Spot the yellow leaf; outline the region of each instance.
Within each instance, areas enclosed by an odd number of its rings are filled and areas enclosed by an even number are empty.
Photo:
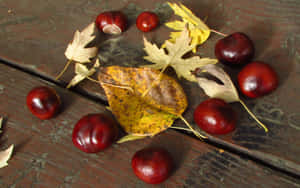
[[[187,106],[187,100],[184,92],[180,85],[172,78],[163,74],[161,82],[150,90],[147,96],[142,97],[142,94],[151,86],[153,81],[160,75],[160,72],[156,70],[148,68],[128,68],[116,66],[112,66],[110,67],[102,68],[99,74],[98,78],[101,84],[104,89],[109,102],[110,109],[119,122],[120,124],[127,133],[134,136],[151,136],[155,135],[171,126],[174,120],[178,118],[183,113]],[[131,90],[126,89],[119,87],[115,87],[116,85],[125,86],[133,89]],[[111,83],[109,84],[102,84],[104,83]]]
[[[86,78],[92,76],[96,71],[96,67],[97,69],[100,65],[99,59],[97,59],[95,63],[91,69],[88,69],[85,65],[78,63],[75,64],[75,72],[76,74],[70,82],[67,87],[68,88],[72,87],[76,85],[80,82]]]
[[[8,165],[7,161],[10,159],[13,151],[14,145],[11,145],[10,147],[5,150],[0,152],[0,168],[2,168]]]
[[[98,51],[97,47],[92,47],[86,48],[86,47],[90,42],[94,40],[96,36],[94,35],[95,29],[95,23],[93,22],[85,28],[82,32],[76,31],[74,35],[73,41],[69,44],[65,52],[65,57],[66,55],[67,59],[82,63],[85,63],[90,62],[90,58],[92,58],[96,56]]]
[[[197,56],[185,59],[182,58],[185,54],[193,49],[195,46],[190,44],[191,40],[187,29],[185,29],[180,33],[180,37],[176,38],[175,44],[166,40],[166,48],[168,52],[167,54],[163,48],[158,48],[156,45],[149,42],[144,38],[144,49],[148,55],[143,58],[153,63],[153,65],[147,65],[145,66],[157,69],[162,69],[162,73],[166,68],[166,67],[170,66],[174,68],[179,78],[182,77],[190,81],[197,82],[195,76],[190,72],[195,70],[196,68],[200,68],[206,65],[210,64],[214,64],[218,62],[216,59],[205,58],[201,58]]]
[[[185,28],[187,24],[181,21],[171,21],[173,22],[169,22],[165,24],[166,26],[175,30],[180,31],[184,30],[184,28]]]
[[[118,144],[130,141],[132,141],[142,139],[147,137],[145,136],[138,136],[130,134],[128,135],[127,135],[123,137],[119,140],[117,142]]]
[[[221,84],[217,83],[217,82],[203,77],[199,77],[197,78],[199,86],[200,86],[209,97],[222,99],[227,102],[239,102],[240,100],[238,93],[236,89],[229,76],[222,68],[215,65],[208,65],[204,67],[203,66],[203,70],[208,73],[212,75],[218,79],[223,83]]]
[[[184,30],[186,24],[190,33],[190,37],[192,38],[192,43],[190,44],[194,45],[193,50],[194,54],[196,51],[196,47],[206,41],[210,35],[211,30],[210,29],[202,20],[193,14],[191,10],[190,10],[182,4],[170,3],[169,1],[169,6],[173,9],[174,13],[182,18],[182,21],[178,21],[178,20],[166,23],[165,25],[170,28],[179,31]],[[174,42],[178,36],[173,34],[169,40],[170,42]],[[164,47],[167,45],[165,44],[162,46]]]

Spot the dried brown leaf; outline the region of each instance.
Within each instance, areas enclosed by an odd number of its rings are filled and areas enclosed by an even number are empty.
[[[199,86],[200,86],[209,97],[215,98],[219,98],[224,100],[227,102],[238,102],[240,101],[238,93],[228,74],[220,67],[216,65],[206,65],[201,69],[208,73],[220,80],[223,84],[220,84],[213,80],[209,80],[209,79],[203,77],[199,77],[197,78]]]
[[[97,69],[100,65],[99,59],[97,59],[95,63],[91,69],[88,69],[85,65],[78,63],[75,64],[75,74],[76,74],[70,82],[67,87],[68,88],[72,87],[76,85],[80,82],[88,77],[92,76],[96,71],[96,67]]]
[[[66,55],[67,59],[82,63],[85,63],[90,62],[90,59],[96,56],[98,51],[97,47],[93,47],[87,48],[86,47],[90,42],[94,40],[96,36],[94,35],[96,26],[94,22],[93,22],[80,32],[77,30],[74,35],[73,41],[69,44],[65,52],[65,57]]]
[[[10,147],[5,150],[0,152],[0,168],[2,168],[8,165],[7,161],[10,159],[13,152],[14,145],[11,145]]]

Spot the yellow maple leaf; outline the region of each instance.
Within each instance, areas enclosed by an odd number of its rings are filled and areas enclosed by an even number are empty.
[[[193,45],[193,51],[195,54],[197,46],[203,43],[207,40],[210,35],[211,30],[210,29],[203,21],[192,13],[192,11],[187,8],[187,7],[180,3],[179,5],[175,3],[172,3],[168,2],[169,6],[173,9],[174,13],[182,18],[182,21],[178,21],[178,20],[166,23],[165,25],[170,28],[179,31],[177,32],[171,32],[169,41],[171,42],[175,42],[176,40],[180,35],[180,31],[184,30],[187,24],[187,26],[191,39],[192,37],[191,45]],[[163,47],[167,46],[164,42]]]
[[[185,54],[193,49],[194,45],[190,44],[191,40],[187,28],[184,28],[179,37],[175,39],[175,43],[168,42],[167,40],[165,44],[168,52],[167,54],[164,49],[156,47],[156,45],[149,42],[144,38],[144,49],[147,54],[148,55],[143,58],[153,63],[153,65],[147,65],[145,66],[157,69],[162,69],[162,73],[169,65],[174,68],[179,78],[182,77],[188,80],[193,82],[197,82],[196,78],[191,72],[195,70],[196,68],[200,68],[206,65],[210,64],[214,64],[218,62],[216,59],[206,58],[201,58],[198,56],[193,57],[184,59],[182,58]]]

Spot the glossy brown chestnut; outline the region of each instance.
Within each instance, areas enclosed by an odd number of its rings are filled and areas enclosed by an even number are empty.
[[[132,168],[136,176],[140,179],[147,183],[152,184],[158,184],[166,180],[170,175],[173,168],[173,160],[171,156],[168,151],[162,148],[156,147],[149,147],[136,152],[132,159]]]
[[[219,40],[216,44],[215,47],[215,55],[219,61],[225,64],[230,65],[236,66],[237,65],[243,65],[250,62],[254,55],[255,50],[254,47],[253,43],[249,37],[245,34],[240,32],[236,32]]]
[[[237,116],[235,112],[228,103],[227,104],[224,100],[213,98],[206,100],[199,104],[195,110],[194,113],[194,120],[199,127],[208,133],[215,134],[225,134],[230,132],[234,130],[236,125],[237,120]]]
[[[125,31],[125,30],[127,26],[127,19],[125,15],[122,12],[118,11],[110,11],[108,12],[104,12],[98,15],[95,22],[97,27],[103,32],[107,34],[119,34]]]
[[[80,119],[76,124],[73,130],[72,137],[73,144],[78,148],[83,151],[87,153],[95,153],[100,151],[110,146],[116,139],[118,134],[118,130],[113,120],[107,116],[103,114],[88,114]]]
[[[136,25],[138,29],[144,32],[148,32],[154,29],[158,26],[159,22],[159,18],[158,17],[155,13],[146,11],[144,12],[143,12],[137,17],[136,21]]]
[[[263,96],[271,92],[277,88],[278,84],[277,74],[275,72],[272,68],[272,67],[265,63],[256,61],[251,63],[247,65],[239,72],[238,77],[238,81],[239,87],[241,92],[248,97],[253,98],[255,98]]]
[[[26,100],[27,106],[31,113],[37,117],[44,120],[45,119],[49,119],[53,117],[59,111],[60,103],[61,105],[60,99],[55,90],[51,88],[49,88],[45,86],[40,86],[32,89],[28,94]]]

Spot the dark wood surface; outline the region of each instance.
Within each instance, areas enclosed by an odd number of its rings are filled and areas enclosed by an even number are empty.
[[[279,88],[270,95],[255,100],[243,99],[251,109],[270,129],[270,133],[264,133],[248,115],[239,104],[232,104],[240,116],[237,128],[233,133],[225,136],[210,136],[209,140],[250,156],[276,167],[290,172],[296,175],[300,175],[300,143],[299,139],[300,129],[300,104],[299,95],[300,69],[299,65],[300,57],[300,1],[294,0],[210,0],[194,1],[190,0],[183,3],[189,7],[201,18],[207,17],[207,24],[212,28],[227,34],[237,31],[242,31],[246,33],[253,39],[256,50],[255,60],[262,60],[273,66],[279,75],[280,83]],[[126,32],[117,37],[113,37],[105,35],[101,36],[101,41],[99,55],[103,66],[115,65],[136,66],[146,63],[143,59],[142,40],[143,35],[153,42],[161,43],[167,38],[170,30],[162,25],[153,32],[145,34],[137,30],[134,23],[137,15],[144,10],[150,10],[158,13],[163,22],[176,19],[164,0],[149,1],[89,0],[46,1],[28,0],[0,0],[0,58],[8,64],[17,66],[24,70],[40,75],[52,81],[65,64],[64,50],[72,38],[75,30],[83,28],[95,19],[98,13],[106,10],[121,9],[129,17],[130,25]],[[11,111],[20,124],[36,125],[28,128],[24,133],[16,133],[15,137],[22,140],[31,134],[52,133],[52,138],[57,137],[62,137],[66,139],[71,130],[63,128],[59,129],[58,124],[65,122],[59,117],[64,117],[66,113],[70,113],[68,119],[74,124],[84,110],[93,109],[98,112],[104,109],[101,105],[88,107],[88,109],[75,109],[69,107],[76,104],[78,100],[70,101],[67,96],[66,108],[57,119],[39,123],[34,117],[22,118],[30,114],[22,106],[19,117]],[[193,123],[192,115],[195,107],[207,97],[196,84],[180,80],[188,97],[189,107],[184,115],[189,122]],[[107,100],[103,91],[98,85],[84,80],[75,91],[84,92],[103,100]],[[212,34],[209,40],[199,48],[197,53],[203,57],[214,57],[214,45],[220,36]],[[14,80],[14,84],[5,88],[15,87],[21,90],[22,84],[28,84],[27,89],[23,95],[33,86],[31,80],[27,83],[19,81],[16,77],[17,73],[13,73],[5,77],[1,76],[0,85],[5,84],[5,79]],[[11,105],[6,98],[19,94],[12,92],[1,97],[1,115],[8,116],[7,128],[16,124],[10,124],[9,110],[4,107]],[[21,176],[29,179],[28,182],[32,182],[29,177],[36,178],[33,174],[27,176],[26,172],[31,165],[26,160],[35,160],[34,156],[41,157],[37,154],[28,152],[28,156],[24,158],[24,162],[29,166]],[[66,84],[73,76],[73,67],[71,67],[61,79],[61,84]],[[234,81],[238,69],[231,69],[227,67],[226,70],[231,74]],[[45,145],[40,147],[48,146],[54,151],[61,152],[45,141]],[[143,147],[143,141],[138,141],[130,144],[133,151],[135,143],[142,143],[139,147]],[[245,174],[243,180],[245,184],[252,185]],[[183,136],[182,140],[191,139],[181,134],[170,131],[170,134],[178,134]],[[42,144],[37,142],[45,138],[37,136],[35,144]],[[207,151],[216,149],[205,145]],[[54,123],[54,127],[40,125]],[[195,145],[204,144],[199,141],[193,141]],[[177,120],[176,125],[182,126],[181,122]],[[246,170],[248,161],[243,161]],[[61,90],[66,96],[69,91]],[[164,134],[155,139],[165,138]],[[76,96],[80,100],[86,101],[82,97]],[[108,179],[117,177],[107,175]],[[78,102],[79,108],[84,102]],[[194,167],[199,169],[202,163]],[[213,185],[222,185],[220,181]],[[89,181],[97,181],[91,177]],[[199,179],[195,185],[201,184]],[[197,178],[192,178],[191,183]],[[149,140],[145,144],[153,142]],[[238,156],[234,156],[241,160]]]
[[[1,93],[0,98],[0,114],[5,118],[3,135],[1,139],[1,147],[6,147],[11,144],[15,144],[14,154],[7,167],[0,170],[0,187],[128,187],[151,187],[136,178],[131,168],[131,158],[136,151],[148,146],[160,146],[166,148],[173,156],[176,164],[175,171],[169,179],[158,187],[239,187],[243,186],[248,187],[258,186],[267,187],[295,187],[300,186],[299,180],[292,178],[263,166],[257,164],[249,160],[211,146],[172,130],[167,131],[154,138],[114,145],[105,151],[94,154],[86,154],[77,149],[72,143],[71,136],[73,127],[81,116],[91,113],[107,113],[104,106],[83,98],[64,89],[51,85],[46,82],[33,77],[27,74],[0,64]],[[34,86],[47,85],[54,88],[62,98],[63,104],[61,111],[54,119],[42,121],[32,115],[27,108],[25,104],[27,94]]]

